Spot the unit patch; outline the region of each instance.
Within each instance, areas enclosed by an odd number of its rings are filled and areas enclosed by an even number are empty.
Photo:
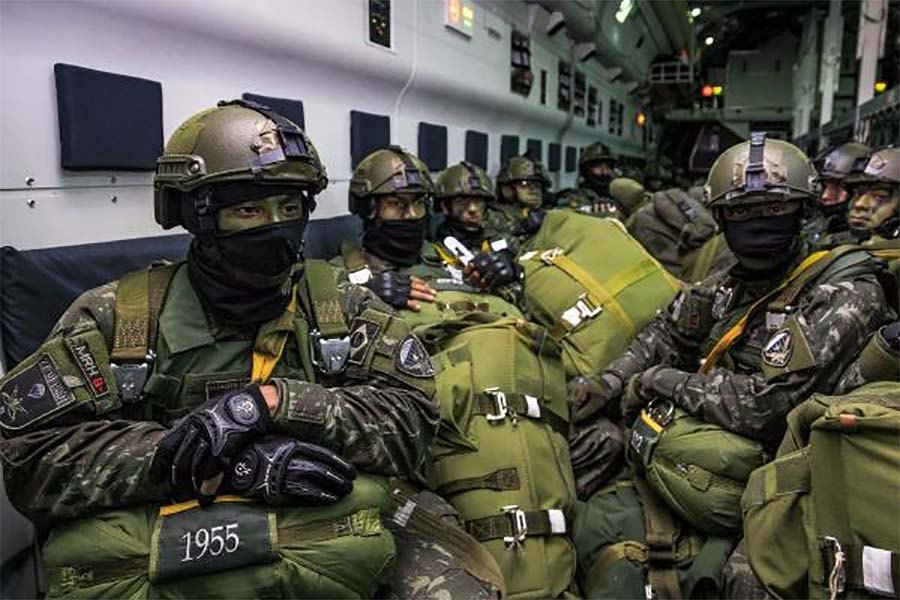
[[[763,349],[762,356],[764,361],[769,365],[780,368],[785,366],[790,360],[794,345],[792,333],[787,329],[780,329],[769,340]]]
[[[87,343],[70,344],[71,352],[84,376],[88,380],[90,388],[95,398],[101,398],[109,393],[109,389],[107,381],[101,372],[96,360]]]
[[[435,371],[428,354],[421,342],[415,336],[408,336],[403,341],[398,348],[395,360],[395,366],[400,372],[413,377],[422,378],[429,378],[434,376]]]
[[[60,412],[75,402],[75,397],[63,381],[58,370],[48,354],[43,354],[34,364],[8,380],[0,390],[0,425],[9,430],[20,430],[43,418]]]
[[[365,319],[357,318],[352,323],[350,329],[350,347],[347,362],[352,364],[363,365],[367,354],[370,343],[374,341],[380,329],[380,324]]]

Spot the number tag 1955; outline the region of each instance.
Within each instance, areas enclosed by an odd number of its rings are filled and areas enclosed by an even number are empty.
[[[194,502],[162,507],[155,525],[151,546],[150,569],[150,581],[160,581],[207,574],[249,565],[271,562],[278,559],[275,548],[277,531],[274,513],[264,506],[248,502],[241,497],[218,497],[210,507],[201,508]]]

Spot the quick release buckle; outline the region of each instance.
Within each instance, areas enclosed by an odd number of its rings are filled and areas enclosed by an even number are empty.
[[[583,320],[595,317],[603,311],[602,306],[596,306],[590,301],[586,292],[584,292],[578,298],[573,306],[563,312],[562,319],[571,325],[573,328],[578,326]]]
[[[504,536],[503,540],[507,548],[513,548],[517,549],[521,548],[527,536],[527,523],[525,511],[520,509],[519,505],[508,505],[501,508],[502,512],[508,515],[510,519],[512,535]]]
[[[336,375],[344,371],[350,352],[350,336],[339,338],[323,338],[319,330],[313,330],[310,334],[310,343],[312,351],[312,361],[314,366],[325,375]]]
[[[121,399],[124,404],[133,404],[139,402],[145,385],[148,379],[155,361],[155,355],[154,351],[149,351],[145,357],[144,363],[126,363],[122,364],[110,363],[110,369],[117,383]]]
[[[487,394],[493,401],[496,412],[492,413],[487,413],[485,416],[487,421],[491,422],[502,421],[510,414],[508,405],[505,393],[498,388],[494,387],[483,390],[483,393]]]

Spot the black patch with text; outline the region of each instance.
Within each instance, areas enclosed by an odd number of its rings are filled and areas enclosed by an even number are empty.
[[[379,324],[362,318],[357,318],[352,323],[350,329],[350,347],[347,362],[353,364],[360,365],[364,364],[365,360],[370,344],[374,341],[381,327]]]
[[[415,336],[407,336],[399,346],[396,353],[395,366],[400,372],[413,377],[420,378],[429,378],[434,376],[435,371],[428,354],[421,342]]]
[[[109,388],[107,380],[101,372],[96,359],[91,351],[90,346],[86,343],[80,343],[78,344],[70,344],[70,350],[75,360],[86,379],[95,398],[100,398],[109,394]]]
[[[8,380],[0,390],[0,425],[9,430],[20,430],[46,417],[63,411],[75,402],[75,397],[63,381],[58,370],[49,355],[43,354],[34,364]]]

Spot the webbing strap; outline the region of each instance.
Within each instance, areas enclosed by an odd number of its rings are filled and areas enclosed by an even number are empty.
[[[859,544],[856,545],[840,542],[841,558],[842,562],[838,563],[834,547],[824,538],[820,538],[818,542],[821,565],[820,572],[824,579],[821,583],[827,588],[829,583],[829,575],[837,571],[835,581],[840,581],[842,591],[849,589],[866,590],[885,595],[896,597],[900,590],[900,554],[893,552]]]
[[[541,536],[562,535],[566,533],[566,522],[561,510],[512,510],[511,511],[483,518],[467,521],[465,525],[469,534],[479,541],[487,541],[496,539],[513,538],[520,540],[525,537]],[[517,521],[516,513],[520,514],[520,520]]]
[[[340,250],[344,263],[346,269],[350,272],[360,271],[367,268],[367,264],[359,246],[350,240],[343,240],[341,244]]]
[[[446,302],[436,300],[434,304],[437,309],[442,312],[446,312],[451,311],[457,313],[482,312],[491,312],[489,303],[485,302],[474,302],[470,300],[460,300],[448,303]]]
[[[267,382],[282,356],[286,342],[293,328],[284,326],[266,335],[265,344],[261,344],[259,338],[254,345],[254,350],[252,358],[252,367],[251,378],[253,382],[260,383]],[[285,312],[279,320],[284,320],[286,326],[292,323],[296,312],[297,300],[297,289],[295,285],[292,298]],[[263,336],[262,329],[259,337]]]
[[[643,479],[635,477],[633,481],[643,506],[648,554],[647,559],[648,581],[658,599],[681,600],[681,591],[676,569],[677,558],[677,544],[679,530],[670,511],[653,493]]]
[[[525,417],[545,423],[561,435],[568,437],[569,426],[567,420],[551,411],[547,406],[541,406],[539,400],[535,397],[519,393],[505,393],[498,390],[486,390],[475,396],[473,404],[473,415],[484,415],[488,421],[501,422],[508,417],[515,426],[519,417]]]
[[[176,265],[166,263],[131,272],[121,278],[116,289],[114,338],[110,357],[112,362],[145,361],[149,352],[154,349],[158,333],[158,320],[167,289],[176,269]]]
[[[702,281],[708,275],[714,259],[722,243],[722,239],[720,235],[715,235],[701,247],[695,259],[693,267],[690,273],[690,282],[695,282]]]
[[[433,245],[436,251],[445,264],[452,266],[460,266],[460,260],[454,255],[448,252],[444,249],[443,245],[438,243],[434,243]]]
[[[485,475],[460,479],[440,485],[434,492],[440,496],[447,497],[464,492],[482,489],[497,490],[520,490],[521,484],[517,469],[513,468],[500,469]]]
[[[341,307],[335,274],[332,268],[327,262],[316,260],[310,260],[305,263],[305,277],[307,281],[307,286],[312,302],[312,308],[317,328],[323,337],[327,338],[344,337],[350,333]]]
[[[807,285],[814,281],[830,266],[843,256],[859,250],[859,246],[843,245],[832,249],[823,257],[808,268],[796,273],[787,284],[784,289],[769,305],[769,309],[776,312],[783,312],[790,306],[794,305],[800,293],[806,289]]]
[[[701,363],[698,373],[707,373],[715,366],[719,359],[743,333],[750,319],[756,314],[758,310],[768,305],[770,301],[786,288],[791,282],[809,268],[818,263],[828,255],[829,251],[819,251],[808,256],[791,274],[788,278],[773,290],[756,301],[736,324],[723,335]]]

